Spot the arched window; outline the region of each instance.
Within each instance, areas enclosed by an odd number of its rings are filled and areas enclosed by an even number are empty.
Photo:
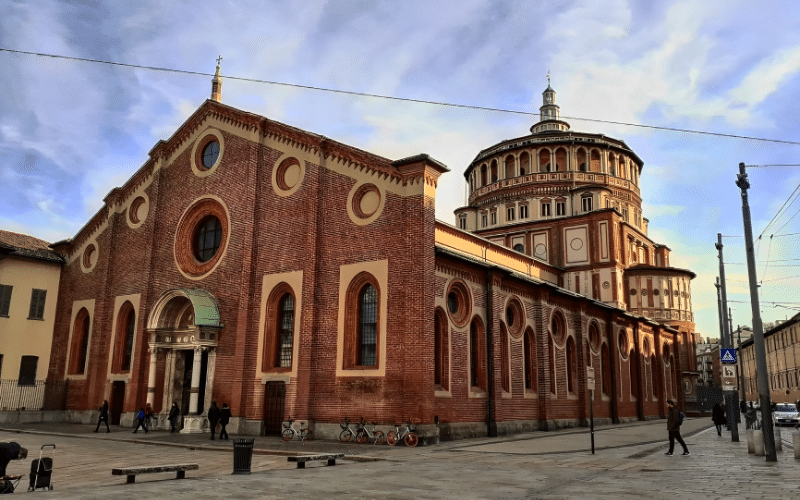
[[[612,176],[616,176],[616,159],[615,155],[611,154],[610,156],[609,154],[609,174]]]
[[[577,358],[575,342],[571,336],[567,340],[566,348],[567,362],[567,372],[568,392],[573,393],[577,393]]]
[[[589,171],[594,172],[601,172],[601,164],[600,155],[597,150],[592,150],[590,154],[590,160]]]
[[[348,369],[371,369],[378,368],[381,360],[379,359],[381,334],[379,330],[381,323],[380,312],[381,296],[382,292],[375,277],[366,272],[362,272],[353,279],[348,288],[346,296],[344,351],[343,368]]]
[[[493,183],[498,181],[498,167],[497,162],[496,160],[492,160],[491,165],[491,182]]]
[[[555,378],[556,374],[555,355],[552,335],[548,335],[547,343],[548,355],[548,364],[550,384],[550,391],[552,394],[556,394],[556,382]]]
[[[485,379],[483,357],[484,357],[483,342],[483,326],[476,317],[470,324],[469,352],[470,368],[470,384],[472,387],[485,389]]]
[[[265,329],[265,342],[263,347],[262,370],[286,371],[292,369],[294,340],[295,334],[297,301],[292,288],[285,282],[275,287],[270,294],[267,301],[267,315]]]
[[[90,316],[85,307],[81,309],[76,316],[73,327],[69,374],[84,374],[86,369],[86,363],[88,352],[88,347],[90,328]]]
[[[539,153],[539,160],[540,172],[547,172],[551,171],[550,164],[550,152],[546,149],[542,149]]]
[[[567,171],[567,151],[563,148],[558,148],[555,153],[556,160],[555,162],[556,166],[555,171]]]
[[[480,181],[481,183],[481,187],[486,186],[487,184],[487,167],[485,164],[481,166],[481,177]]]
[[[501,325],[501,382],[503,391],[507,392],[511,392],[509,357],[509,337],[508,332],[504,325]]]
[[[601,347],[601,370],[602,376],[601,385],[603,394],[609,396],[611,393],[611,376],[610,355],[609,346],[604,342]]]
[[[434,328],[435,346],[434,344],[435,367],[434,380],[435,384],[445,390],[449,390],[449,349],[448,324],[445,313],[441,309],[437,308],[435,313]]]
[[[519,175],[521,176],[526,175],[526,173],[530,172],[530,156],[527,152],[523,152],[520,156],[520,171]]]
[[[513,155],[508,155],[505,159],[505,179],[513,178],[515,175],[515,159]]]
[[[118,313],[117,328],[115,339],[114,359],[112,363],[112,372],[126,372],[130,370],[131,366],[134,342],[136,318],[135,311],[132,304],[127,300],[121,307]]]
[[[531,329],[527,329],[524,334],[524,365],[525,371],[524,375],[525,379],[524,381],[526,390],[536,392],[538,387],[537,380],[536,354],[535,338]]]
[[[579,148],[577,152],[577,156],[578,170],[582,172],[586,172],[588,170],[587,165],[586,151],[582,148]]]
[[[632,348],[629,354],[629,373],[631,388],[631,396],[636,397],[639,391],[638,387],[639,381],[637,362],[637,356],[635,351]]]
[[[195,258],[200,262],[207,262],[215,255],[219,248],[222,240],[222,226],[218,218],[212,215],[207,217],[198,225],[195,235],[195,244],[194,248]]]

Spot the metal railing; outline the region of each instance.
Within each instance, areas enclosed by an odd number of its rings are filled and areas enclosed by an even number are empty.
[[[35,380],[30,384],[21,385],[17,379],[0,380],[0,411],[20,411],[24,410],[39,411],[65,410],[68,388],[68,380],[58,381]]]

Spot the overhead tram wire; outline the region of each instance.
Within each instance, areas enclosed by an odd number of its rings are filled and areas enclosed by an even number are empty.
[[[533,112],[473,105],[408,98],[344,90],[251,78],[221,75],[224,79],[320,91],[363,97],[377,98],[398,101],[474,110],[516,114],[530,116],[537,116],[539,112]],[[562,116],[562,119],[608,124],[701,135],[775,143],[800,146],[800,142],[786,140],[763,138],[690,129],[686,129],[591,118]],[[117,66],[135,69],[183,74],[197,76],[212,77],[216,75],[210,73],[161,67],[148,66],[95,59],[19,50],[0,47],[0,52],[51,58]]]
[[[795,195],[800,188],[800,183],[794,190],[769,222],[761,233],[758,237],[760,239],[766,232],[773,223],[783,212],[785,208],[789,205],[793,204],[796,200]],[[790,202],[794,197],[794,201]]]

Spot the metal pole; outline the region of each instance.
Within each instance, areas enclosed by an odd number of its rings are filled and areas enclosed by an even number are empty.
[[[762,424],[766,461],[777,462],[777,457],[773,431],[773,424],[771,416],[771,407],[763,329],[760,310],[753,243],[750,212],[747,191],[750,187],[745,170],[745,164],[740,162],[736,185],[741,189],[743,220],[750,291],[753,326],[753,333],[757,371],[757,378],[762,419]]]
[[[737,360],[739,361],[741,374],[741,381],[740,385],[741,399],[742,401],[746,401],[746,389],[743,385],[747,382],[745,381],[744,368],[744,362],[742,358],[741,339],[741,325],[737,325],[737,331],[738,351]]]
[[[742,363],[737,348],[736,357],[736,367],[735,365],[737,380],[737,385],[736,390],[731,391],[732,401],[731,414],[734,418],[734,424],[736,427],[736,441],[738,441],[738,425],[741,419],[739,390],[741,386],[742,380],[739,375],[739,367]],[[733,335],[732,316],[731,308],[728,308],[728,325],[729,339],[730,343],[729,347],[734,348],[735,344]]]
[[[591,451],[594,456],[595,453],[595,443],[593,415],[594,390],[590,390],[590,422],[591,444]]]

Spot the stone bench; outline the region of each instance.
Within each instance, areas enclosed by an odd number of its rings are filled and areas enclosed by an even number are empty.
[[[135,483],[135,476],[138,474],[168,472],[177,472],[176,479],[181,479],[185,478],[185,471],[190,470],[198,470],[199,468],[198,464],[181,464],[177,465],[142,466],[135,467],[117,468],[112,469],[112,475],[127,475],[127,484]]]
[[[319,455],[313,455],[291,456],[287,457],[288,462],[297,462],[297,468],[305,468],[305,463],[309,461],[327,460],[327,466],[336,466],[336,459],[342,459],[344,456],[344,454],[321,454]]]

